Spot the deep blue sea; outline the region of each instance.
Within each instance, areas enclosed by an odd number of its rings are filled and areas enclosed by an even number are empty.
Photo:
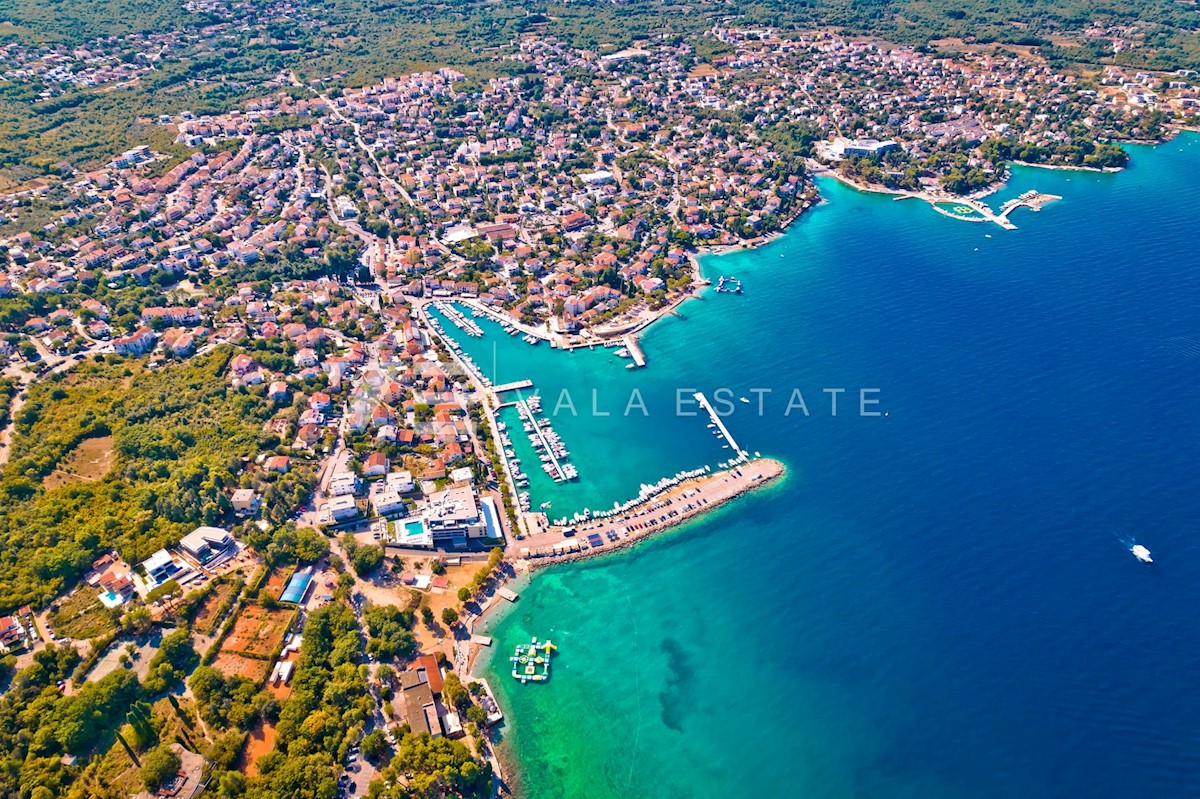
[[[1016,231],[946,219],[919,201],[900,202],[821,182],[825,203],[763,249],[705,259],[707,276],[736,275],[746,288],[742,297],[708,292],[643,337],[649,367],[630,371],[606,352],[555,353],[496,333],[464,343],[501,378],[532,377],[552,410],[563,387],[573,393],[579,415],[553,417],[582,474],[576,486],[534,483],[534,498],[565,512],[631,498],[640,482],[727,457],[700,419],[672,413],[675,389],[731,387],[734,397],[769,388],[763,404],[737,402],[726,421],[744,448],[782,459],[790,469],[784,481],[632,551],[537,573],[511,612],[491,626],[498,655],[488,673],[508,715],[505,744],[521,764],[520,786],[527,797],[679,797],[802,796],[812,799],[1165,798],[1200,796],[1200,474],[1200,135],[1186,135],[1157,148],[1133,147],[1133,166],[1120,175],[1019,169],[1001,199],[1031,188],[1065,197],[1040,212],[1015,211]],[[507,653],[532,634],[562,646],[547,685],[518,685],[508,675]],[[881,416],[859,416],[858,391],[878,387]],[[643,393],[652,416],[620,414],[633,387]],[[1142,565],[1127,550],[1133,538],[1151,548],[1156,564]],[[799,389],[811,415],[784,412],[794,389]],[[833,418],[825,388],[845,388]],[[612,417],[591,415],[592,388]]]

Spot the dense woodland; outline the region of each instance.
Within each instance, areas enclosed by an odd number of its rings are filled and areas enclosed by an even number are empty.
[[[58,376],[30,386],[28,401],[16,416],[13,458],[0,479],[0,613],[27,603],[42,605],[69,588],[100,554],[115,548],[133,564],[200,525],[221,523],[230,516],[229,492],[247,480],[261,489],[269,516],[285,518],[309,492],[312,471],[300,467],[287,475],[246,474],[247,460],[280,442],[262,426],[276,411],[262,396],[227,386],[224,369],[233,350],[226,347],[179,365],[151,371],[142,363],[113,357],[107,362],[81,364],[64,377]],[[85,439],[112,436],[113,469],[98,479],[46,489],[42,483]]]

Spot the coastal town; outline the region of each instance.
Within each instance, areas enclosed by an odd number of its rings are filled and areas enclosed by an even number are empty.
[[[702,394],[696,396],[729,451],[725,461],[667,476],[611,509],[551,517],[532,495],[497,409],[517,405],[526,435],[555,483],[586,479],[587,452],[571,453],[524,383],[499,384],[464,352],[461,340],[501,332],[550,349],[610,348],[636,370],[654,362],[637,335],[705,289],[699,254],[762,244],[820,202],[820,176],[969,210],[949,215],[1010,223],[1010,212],[1056,199],[1035,193],[994,212],[984,202],[1015,162],[1078,169],[1120,169],[1128,159],[1118,141],[1161,139],[1200,116],[1197,73],[1106,70],[1087,78],[1059,73],[1030,53],[965,51],[953,57],[834,34],[716,26],[697,45],[668,38],[602,54],[530,32],[497,55],[503,71],[483,82],[447,66],[350,88],[280,70],[264,94],[225,114],[197,114],[184,108],[148,121],[155,139],[92,165],[63,164],[0,195],[0,350],[4,404],[0,448],[6,496],[20,501],[94,491],[136,535],[66,532],[63,513],[4,521],[40,530],[19,547],[7,544],[0,640],[8,673],[35,668],[19,690],[82,708],[138,741],[101,740],[79,728],[48,733],[32,749],[66,796],[194,796],[207,789],[238,797],[255,777],[293,786],[324,781],[336,796],[415,796],[428,748],[449,763],[432,782],[444,795],[487,796],[507,775],[495,747],[505,718],[495,691],[474,664],[494,646],[480,622],[520,600],[511,579],[542,566],[616,551],[782,478],[782,463],[741,448]],[[6,44],[0,56],[7,81],[37,81],[45,103],[74,86],[98,87],[148,78],[188,42],[175,33],[98,40],[80,53]],[[284,764],[282,752],[302,759],[330,752],[335,766]],[[138,758],[169,765],[154,782]],[[141,700],[126,675],[153,692],[154,707]]]

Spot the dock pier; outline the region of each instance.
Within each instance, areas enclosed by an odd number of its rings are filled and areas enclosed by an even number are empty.
[[[528,421],[532,425],[534,433],[543,445],[544,450],[555,470],[556,476],[552,475],[557,482],[565,482],[568,478],[565,470],[555,454],[553,446],[546,436],[541,426],[535,418],[525,399],[519,399],[516,403],[521,418]]]
[[[530,379],[526,379],[495,386],[493,388],[493,393],[498,394],[505,392],[533,387],[533,383]]]
[[[738,446],[732,435],[707,398],[702,392],[696,392],[693,396],[697,401],[707,412],[718,430],[734,452],[741,458],[747,457],[747,453]]]
[[[626,348],[630,354],[634,364],[640,368],[646,366],[646,360],[643,352],[641,349],[636,336],[625,336],[624,343]]]

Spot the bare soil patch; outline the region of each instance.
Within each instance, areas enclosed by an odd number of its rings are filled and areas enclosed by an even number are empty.
[[[60,462],[57,468],[44,478],[43,484],[48,490],[71,483],[96,481],[106,475],[111,469],[114,459],[113,436],[87,438],[79,443],[69,455]]]
[[[268,609],[259,605],[246,605],[235,622],[233,629],[223,642],[221,649],[222,654],[227,652],[267,658],[273,655],[282,643],[288,626],[294,614],[293,610],[289,608]]]
[[[274,725],[260,720],[252,727],[237,767],[247,776],[254,776],[258,774],[256,762],[260,757],[273,750],[276,738],[276,731]]]
[[[226,614],[223,610],[225,604],[235,592],[237,587],[235,583],[218,583],[210,593],[204,598],[196,612],[193,621],[193,629],[198,633],[204,635],[211,635],[215,633]]]
[[[227,676],[244,676],[260,684],[270,672],[271,661],[250,658],[239,654],[222,650],[213,663],[213,667]]]
[[[280,569],[276,569],[270,576],[265,584],[262,588],[262,592],[274,598],[278,599],[282,593],[287,583],[290,576],[290,570]]]

